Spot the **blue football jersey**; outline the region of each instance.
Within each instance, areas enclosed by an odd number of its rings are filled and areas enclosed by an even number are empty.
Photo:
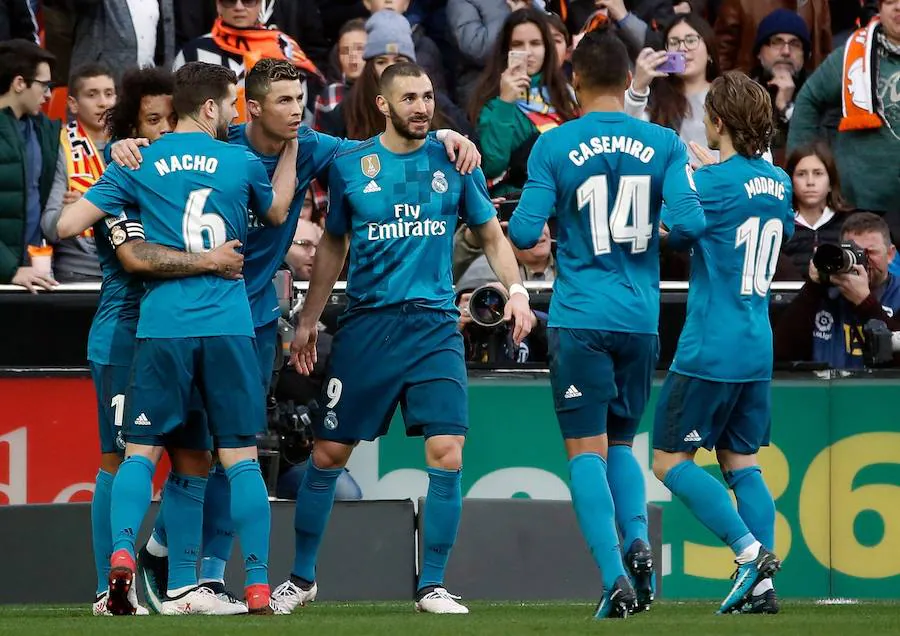
[[[277,227],[265,226],[256,219],[251,220],[245,247],[245,259],[243,273],[254,324],[258,328],[271,323],[279,317],[279,307],[272,279],[283,262],[294,235],[303,204],[304,194],[314,178],[326,171],[338,151],[353,147],[360,142],[344,140],[325,135],[304,127],[298,134],[297,188],[285,223]],[[232,126],[229,131],[229,142],[248,147],[262,162],[270,179],[274,174],[278,161],[278,155],[265,155],[253,150],[246,135],[246,125]]]
[[[455,311],[451,266],[453,235],[459,217],[472,226],[482,225],[495,216],[482,171],[477,170],[470,175],[460,175],[448,158],[443,144],[430,136],[421,148],[406,155],[389,152],[377,136],[336,157],[329,173],[330,209],[326,221],[327,232],[336,235],[351,234],[347,285],[348,313],[365,308],[378,308],[413,302],[430,307]]]
[[[245,148],[220,142],[203,133],[175,133],[164,136],[146,149],[141,167],[134,172],[110,165],[101,179],[85,195],[89,201],[110,215],[117,216],[128,206],[136,206],[140,213],[147,241],[187,252],[205,252],[235,238],[246,244],[250,209],[261,216],[270,208],[273,198],[271,184],[261,162]],[[243,280],[230,281],[211,274],[177,279],[147,281],[146,293],[141,302],[137,338],[176,338],[230,335],[253,336],[254,330]]]
[[[794,230],[791,180],[785,172],[761,158],[750,159],[737,155],[721,163],[705,167],[696,172],[695,181],[706,213],[707,229],[693,247],[686,322],[682,331],[671,370],[681,374],[716,381],[739,382],[771,379],[773,362],[772,333],[769,318],[769,290],[783,241],[788,241]]]
[[[670,208],[670,243],[683,247],[702,233],[705,218],[692,179],[686,149],[673,131],[620,113],[592,112],[540,135],[528,160],[528,179],[509,225],[509,237],[520,249],[535,245],[550,214],[557,217],[557,274],[551,301],[549,326],[633,333],[657,334],[659,307],[659,224],[662,201]]]

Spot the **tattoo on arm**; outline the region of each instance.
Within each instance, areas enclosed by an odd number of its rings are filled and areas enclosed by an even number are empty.
[[[183,252],[159,245],[146,242],[141,242],[133,247],[133,255],[145,264],[149,270],[148,275],[165,278],[197,275],[209,272],[205,254]]]

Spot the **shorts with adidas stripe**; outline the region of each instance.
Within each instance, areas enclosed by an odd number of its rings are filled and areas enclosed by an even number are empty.
[[[549,349],[551,353],[550,376],[555,408],[562,435],[566,440],[608,434],[610,442],[632,443],[650,395],[651,385],[659,350],[658,335],[556,327],[552,327],[548,329]]]
[[[771,397],[769,381],[754,381],[741,383],[714,381],[669,372],[657,401],[653,438],[654,449],[670,452],[692,452],[702,447],[708,449],[723,449],[746,455],[756,454],[760,447],[769,445]]]

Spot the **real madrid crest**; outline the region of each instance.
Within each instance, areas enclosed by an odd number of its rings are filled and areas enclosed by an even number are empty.
[[[324,418],[324,427],[328,430],[335,430],[338,426],[338,419],[336,413],[332,410],[328,410]]]
[[[122,245],[126,241],[127,235],[125,230],[121,227],[116,227],[111,230],[110,240],[114,248]]]
[[[434,191],[440,194],[446,193],[449,188],[449,186],[444,173],[440,171],[436,171],[433,175],[433,179],[431,183],[431,186]]]
[[[372,179],[379,174],[381,166],[380,165],[380,157],[376,154],[370,154],[361,158],[361,165],[362,173],[368,178]]]

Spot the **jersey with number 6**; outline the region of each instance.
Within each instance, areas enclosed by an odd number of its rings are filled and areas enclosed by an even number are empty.
[[[528,163],[528,180],[509,225],[509,237],[520,249],[534,245],[554,207],[557,220],[557,274],[550,309],[549,326],[556,327],[650,334],[658,332],[659,298],[659,226],[661,206],[664,200],[670,211],[670,242],[685,246],[703,232],[704,214],[692,182],[686,149],[673,131],[620,113],[592,112],[541,135],[532,149]]]
[[[707,217],[707,232],[693,247],[687,316],[671,371],[713,381],[744,382],[771,379],[773,357],[768,295],[781,247],[793,233],[792,187],[790,177],[783,171],[761,158],[750,159],[737,155],[719,164],[708,166],[697,171],[695,180]]]
[[[272,188],[262,162],[244,147],[220,142],[203,133],[173,133],[162,137],[145,150],[143,163],[137,171],[131,171],[112,164],[98,182],[84,196],[107,214],[118,216],[127,205],[138,207],[147,241],[187,252],[205,252],[236,238],[245,244],[248,230],[248,208],[261,216],[267,211],[273,200]],[[148,281],[146,293],[141,302],[137,338],[176,338],[233,335],[254,336],[254,330],[244,283],[211,275]]]

